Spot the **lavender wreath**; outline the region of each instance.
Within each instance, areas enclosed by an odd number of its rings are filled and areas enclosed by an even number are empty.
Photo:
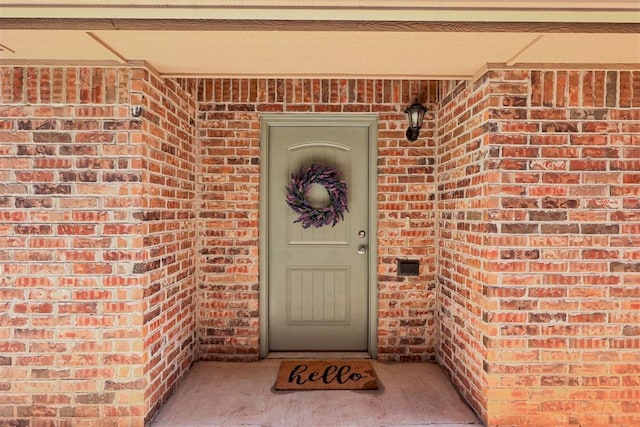
[[[334,227],[340,220],[344,220],[344,211],[348,212],[347,185],[340,172],[330,167],[314,164],[305,169],[301,169],[299,175],[292,175],[287,191],[286,203],[300,216],[293,223],[301,223],[303,228],[316,227],[316,228],[331,224]],[[328,206],[320,208],[313,208],[307,199],[308,192],[313,184],[321,184],[329,194],[330,201]]]

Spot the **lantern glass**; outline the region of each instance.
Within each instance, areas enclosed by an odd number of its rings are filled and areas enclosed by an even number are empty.
[[[410,127],[420,127],[419,125],[421,122],[420,114],[420,110],[413,107],[410,111],[410,116],[409,114],[410,120],[410,124],[409,122]]]
[[[406,133],[408,140],[414,141],[418,138],[424,115],[427,110],[428,109],[418,102],[416,98],[416,101],[409,107],[404,111],[407,115],[409,123],[409,126]]]

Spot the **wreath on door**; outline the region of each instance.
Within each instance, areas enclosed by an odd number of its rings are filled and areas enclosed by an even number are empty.
[[[293,223],[301,223],[303,228],[315,227],[317,228],[328,225],[335,226],[340,220],[344,220],[344,213],[348,212],[347,185],[340,171],[327,166],[313,164],[305,169],[303,167],[298,174],[293,174],[287,188],[286,202],[299,216]],[[314,184],[323,185],[329,196],[329,204],[324,207],[314,208],[308,200],[308,192]]]

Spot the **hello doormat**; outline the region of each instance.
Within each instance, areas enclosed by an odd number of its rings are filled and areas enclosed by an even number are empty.
[[[281,362],[275,385],[275,390],[378,390],[377,376],[369,360],[286,360]]]

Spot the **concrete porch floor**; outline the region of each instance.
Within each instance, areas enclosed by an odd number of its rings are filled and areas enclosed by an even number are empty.
[[[428,363],[397,363],[389,364],[372,361],[380,383],[380,391],[312,391],[278,392],[272,390],[281,360],[267,359],[253,363],[201,362],[196,364],[167,403],[151,423],[150,427],[229,426],[317,427],[324,426],[413,426],[467,427],[483,425],[471,410],[460,398],[439,365]]]

